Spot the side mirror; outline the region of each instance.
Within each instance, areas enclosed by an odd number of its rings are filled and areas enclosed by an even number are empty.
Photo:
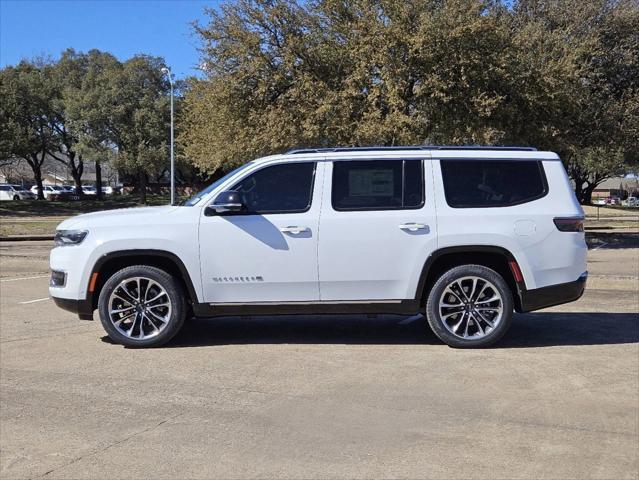
[[[233,212],[238,212],[242,210],[244,206],[239,193],[234,191],[222,191],[207,208],[207,210],[210,214],[217,213],[217,214]]]

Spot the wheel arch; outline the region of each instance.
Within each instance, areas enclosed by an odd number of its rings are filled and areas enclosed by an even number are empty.
[[[100,293],[107,280],[116,272],[123,268],[133,265],[147,265],[162,269],[179,280],[188,295],[188,300],[192,305],[198,302],[198,296],[188,270],[182,261],[176,254],[165,250],[135,249],[134,250],[114,251],[101,256],[94,265],[90,274],[86,300],[90,303],[93,310],[97,308],[97,304]]]
[[[482,265],[492,269],[502,276],[512,291],[516,311],[522,311],[521,293],[526,287],[517,262],[513,254],[508,250],[502,247],[486,245],[466,245],[464,246],[444,247],[433,252],[426,261],[422,270],[416,292],[416,298],[420,303],[420,307],[425,306],[428,295],[436,280],[443,273],[457,266],[471,264]],[[516,280],[513,269],[517,269],[521,281]]]

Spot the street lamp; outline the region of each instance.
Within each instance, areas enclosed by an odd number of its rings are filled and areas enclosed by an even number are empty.
[[[170,114],[171,118],[170,133],[170,204],[175,205],[175,174],[174,167],[175,169],[174,158],[174,89],[173,76],[170,67],[164,67],[160,70],[169,78],[171,95],[170,104]]]

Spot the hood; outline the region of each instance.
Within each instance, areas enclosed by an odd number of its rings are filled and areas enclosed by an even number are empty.
[[[139,207],[102,211],[78,215],[64,221],[57,226],[57,230],[83,229],[95,226],[103,226],[129,224],[139,225],[145,223],[145,219],[152,221],[156,216],[173,212],[181,208],[177,206],[157,206],[155,207]]]

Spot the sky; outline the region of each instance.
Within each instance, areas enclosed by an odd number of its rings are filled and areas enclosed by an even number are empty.
[[[217,7],[218,0],[0,0],[0,67],[17,64],[21,59],[42,56],[57,58],[64,49],[73,48],[78,51],[87,51],[94,48],[112,53],[120,60],[125,60],[136,54],[141,53],[164,57],[178,79],[197,74],[199,41],[193,33],[190,23],[196,20],[206,23],[205,7]]]

